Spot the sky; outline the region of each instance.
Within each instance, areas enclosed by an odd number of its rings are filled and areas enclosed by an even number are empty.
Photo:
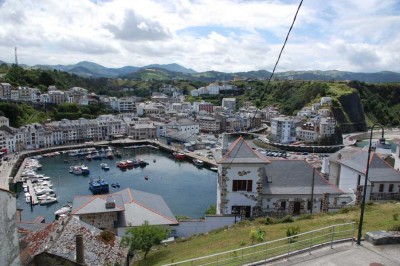
[[[153,64],[165,64],[176,63],[199,72],[212,70],[226,72],[235,72],[259,70],[272,70],[291,24],[300,0],[130,0],[39,0],[0,0],[0,60],[10,63],[14,63],[14,47],[17,47],[18,62],[29,65],[44,64],[73,64],[83,61],[91,61],[107,67],[142,66]],[[359,72],[400,71],[400,0],[304,0],[293,29],[276,71],[307,70],[337,70]]]

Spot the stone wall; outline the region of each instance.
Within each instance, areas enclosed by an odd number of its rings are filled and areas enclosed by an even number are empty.
[[[16,199],[12,193],[6,190],[0,189],[0,240],[0,265],[20,265],[20,261],[19,254],[20,253],[18,239],[16,221]]]

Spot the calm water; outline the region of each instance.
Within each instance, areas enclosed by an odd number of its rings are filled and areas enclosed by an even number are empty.
[[[367,140],[357,141],[356,146],[359,147],[363,148],[364,147],[369,145],[369,139]],[[396,151],[396,142],[393,140],[386,140],[386,144],[387,143],[391,145],[391,150],[394,154]],[[372,139],[372,145],[378,141],[378,139]]]
[[[44,206],[36,205],[32,208],[25,201],[24,194],[20,191],[17,203],[18,208],[22,209],[22,221],[30,221],[39,215],[46,217],[46,222],[54,221],[54,212],[67,202],[72,202],[74,197],[78,195],[91,195],[88,185],[89,176],[102,178],[110,183],[110,193],[118,191],[128,187],[147,192],[161,195],[175,215],[185,215],[194,218],[202,217],[209,206],[216,203],[216,185],[217,173],[211,171],[206,168],[200,169],[194,166],[190,161],[176,161],[170,153],[148,148],[139,148],[137,149],[120,149],[124,159],[133,158],[142,158],[150,164],[143,168],[136,168],[123,171],[116,167],[117,161],[122,159],[110,160],[106,159],[94,161],[82,160],[78,157],[74,157],[63,154],[54,157],[39,159],[44,169],[37,172],[51,177],[53,188],[57,194],[58,202],[51,205]],[[79,162],[84,162],[89,168],[91,172],[88,177],[72,175],[68,172],[70,166]],[[105,171],[100,168],[100,162],[106,162],[110,167],[110,171]],[[111,183],[119,183],[121,188],[112,188]],[[148,180],[143,179],[148,175]],[[63,161],[68,159],[69,163]]]

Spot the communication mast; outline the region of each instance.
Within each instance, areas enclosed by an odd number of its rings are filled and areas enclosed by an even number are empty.
[[[15,65],[18,66],[18,61],[17,52],[17,48],[15,45]]]

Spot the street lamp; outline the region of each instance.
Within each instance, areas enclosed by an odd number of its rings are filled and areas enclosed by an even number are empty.
[[[370,158],[372,146],[372,139],[373,131],[375,126],[380,126],[380,127],[382,131],[382,136],[379,140],[379,144],[383,145],[384,143],[385,145],[384,133],[384,129],[382,125],[377,123],[372,126],[370,135],[368,153],[366,170],[365,175],[365,180],[363,190],[363,195],[361,205],[361,212],[360,216],[358,232],[357,243],[359,245],[361,244],[362,230],[364,215],[367,186],[368,176],[369,172],[369,168]]]

